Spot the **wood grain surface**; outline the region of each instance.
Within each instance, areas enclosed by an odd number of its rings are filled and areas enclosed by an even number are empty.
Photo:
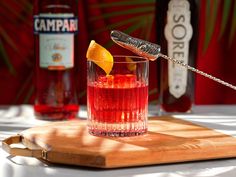
[[[111,168],[148,165],[189,161],[204,160],[222,158],[236,157],[236,138],[218,132],[183,120],[165,116],[167,117],[150,118],[148,126],[148,133],[142,136],[128,137],[98,137],[88,134],[86,125],[86,121],[78,121],[56,122],[50,123],[46,125],[36,127],[26,130],[21,133],[23,144],[31,149],[42,149],[44,153],[44,159],[50,162],[55,163],[77,165],[104,168]]]

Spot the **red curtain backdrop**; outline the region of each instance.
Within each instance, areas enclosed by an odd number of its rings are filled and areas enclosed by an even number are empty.
[[[211,74],[236,86],[236,35],[235,31],[236,25],[236,0],[228,1],[229,5],[228,9],[226,9],[227,5],[227,1],[204,1],[202,0],[200,4],[200,9],[199,40],[198,51],[197,66],[198,68]],[[236,104],[236,91],[221,85],[215,82],[201,76],[196,75],[196,94],[195,98],[197,104]],[[210,39],[208,46],[206,41],[209,37]],[[209,7],[207,7],[209,3]]]
[[[79,100],[80,104],[86,104],[86,59],[85,55],[90,40],[93,39],[110,50],[112,54],[130,54],[129,52],[112,43],[109,37],[110,29],[117,29],[123,31],[132,35],[152,42],[156,42],[156,28],[159,25],[155,23],[155,8],[156,4],[155,0],[150,0],[146,1],[140,0],[78,0],[79,33],[78,38],[79,44],[78,48],[79,54],[76,58],[79,62],[78,84],[79,90]],[[32,24],[33,20],[33,0],[10,0],[6,1],[0,1],[0,105],[34,103],[34,63],[33,40],[33,28]],[[231,83],[236,85],[236,12],[236,0],[228,1],[228,4],[223,1],[201,0],[199,11],[199,35],[198,54],[196,63],[198,68]],[[235,91],[196,74],[195,101],[196,104],[236,104],[236,91]],[[150,62],[150,73],[149,102],[153,104],[157,104],[158,97],[157,62]]]

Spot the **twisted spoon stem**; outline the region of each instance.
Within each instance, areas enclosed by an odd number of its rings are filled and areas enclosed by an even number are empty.
[[[161,53],[159,53],[158,56],[159,57],[163,58],[167,60],[182,66],[188,69],[205,77],[215,81],[216,82],[217,82],[234,90],[236,90],[236,86],[233,85],[220,79],[213,76],[202,71],[188,65],[184,63],[183,63],[179,60],[177,60],[173,58],[167,56]]]

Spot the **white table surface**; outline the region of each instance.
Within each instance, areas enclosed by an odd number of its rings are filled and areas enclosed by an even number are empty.
[[[54,176],[59,177],[212,177],[210,176],[219,177],[236,177],[236,159],[226,159],[183,163],[173,164],[157,165],[142,167],[138,167],[118,169],[112,169],[106,170],[93,168],[77,167],[59,165],[45,164],[36,159],[27,157],[13,157],[2,150],[0,142],[0,177],[50,177]],[[211,128],[236,137],[236,105],[211,105],[209,106],[195,106],[193,114],[183,115],[176,115],[177,118],[185,119],[192,122]],[[0,141],[6,138],[30,127],[45,123],[47,121],[39,121],[34,118],[32,106],[26,105],[19,106],[0,106]],[[149,112],[150,116],[157,115],[157,108],[154,106],[149,106],[150,111]],[[81,107],[80,116],[86,118],[86,114],[85,107]]]

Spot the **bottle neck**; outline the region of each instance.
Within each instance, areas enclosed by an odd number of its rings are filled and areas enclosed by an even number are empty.
[[[39,0],[35,2],[34,11],[35,14],[46,13],[73,13],[76,17],[77,15],[77,5],[76,0]]]

